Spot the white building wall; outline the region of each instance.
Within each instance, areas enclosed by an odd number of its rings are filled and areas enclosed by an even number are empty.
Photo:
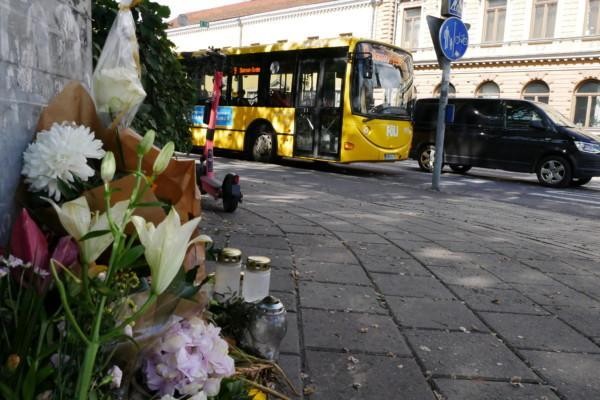
[[[322,38],[335,37],[343,33],[350,33],[355,36],[370,38],[373,9],[370,0],[350,1],[344,0],[325,3],[314,6],[300,7],[282,11],[261,14],[221,21],[212,22],[209,28],[187,27],[172,29],[168,32],[169,38],[176,46],[176,51],[190,51],[207,48],[211,46],[218,47],[249,45],[253,43],[269,44],[282,40],[296,41],[305,39],[310,36],[318,36]]]

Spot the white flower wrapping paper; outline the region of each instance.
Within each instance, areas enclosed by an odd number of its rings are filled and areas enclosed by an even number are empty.
[[[131,0],[120,2],[120,9],[108,35],[93,75],[93,95],[99,115],[103,123],[107,126],[115,122],[121,127],[129,127],[138,109],[146,95],[140,79],[139,48],[135,32],[135,25],[132,14],[129,8]]]

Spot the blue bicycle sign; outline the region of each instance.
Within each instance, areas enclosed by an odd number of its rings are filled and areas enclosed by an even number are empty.
[[[439,31],[439,39],[441,52],[448,60],[455,61],[462,57],[465,53],[468,47],[468,41],[469,43],[467,27],[461,20],[455,17],[452,17],[445,20],[442,24]]]

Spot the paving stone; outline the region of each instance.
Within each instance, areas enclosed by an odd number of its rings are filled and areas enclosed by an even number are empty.
[[[523,295],[519,291],[512,289],[484,288],[471,288],[460,286],[450,285],[450,287],[460,299],[464,300],[472,309],[479,311],[507,312],[540,315],[549,315],[542,307]]]
[[[293,390],[286,383],[282,378],[277,381],[277,390],[291,398],[301,400],[304,398],[303,393],[303,386],[301,376],[302,372],[300,355],[280,354],[278,365],[282,368],[289,380],[290,380],[299,396],[295,394]]]
[[[357,400],[378,399],[435,400],[433,394],[415,361],[409,358],[396,358],[358,354],[344,354],[325,352],[307,351],[307,361],[310,377],[316,391],[310,396],[310,400]],[[349,357],[353,357],[359,362],[353,363]]]
[[[496,251],[507,256],[523,260],[547,260],[551,259],[551,256],[544,254],[544,250],[537,251],[531,248],[514,248],[507,247],[505,248],[495,248]]]
[[[488,330],[485,326],[462,302],[455,300],[438,300],[428,299],[406,298],[391,296],[387,296],[386,301],[392,312],[402,326],[417,328],[454,329],[478,330],[483,332]]]
[[[242,248],[244,258],[245,257],[255,255],[265,256],[270,258],[272,266],[280,268],[293,268],[293,262],[292,255],[290,250],[261,248],[248,246]]]
[[[291,312],[287,312],[287,332],[280,345],[280,351],[284,353],[300,354],[299,334],[298,327],[298,314]]]
[[[365,233],[369,233],[369,231],[355,224],[339,220],[324,220],[320,219],[317,221],[313,221],[318,223],[319,225],[337,235],[348,233],[357,233],[361,234]]]
[[[579,274],[575,275],[555,274],[548,274],[557,281],[571,288],[579,291],[587,295],[596,299],[596,300],[600,300],[600,277],[593,275],[583,275]]]
[[[470,263],[470,257],[468,253],[460,252],[453,252],[439,246],[431,244],[416,251],[412,251],[411,254],[426,265],[431,266],[447,266],[462,265]]]
[[[489,325],[514,347],[541,350],[581,352],[600,352],[600,348],[565,324],[554,317],[544,316],[489,313],[482,312],[480,315]]]
[[[366,233],[344,232],[338,232],[337,235],[344,241],[350,243],[354,242],[356,243],[367,244],[376,243],[385,244],[390,243],[386,239],[380,235],[372,233]]]
[[[246,255],[248,253],[244,249],[247,247],[254,247],[264,249],[272,249],[289,250],[289,245],[286,239],[282,236],[263,236],[248,234],[241,234],[237,233],[230,238],[230,247],[240,248]]]
[[[293,312],[297,312],[297,298],[295,290],[291,291],[277,291],[271,290],[270,293],[273,296],[281,300],[287,311]]]
[[[401,334],[392,319],[388,316],[360,313],[351,313],[320,310],[303,309],[302,313],[304,338],[305,346],[315,348],[335,349],[337,350],[348,349],[352,351],[378,353],[386,353],[390,352],[399,355],[411,355]]]
[[[495,265],[491,266],[486,266],[485,269],[499,278],[504,282],[524,284],[547,285],[553,285],[557,282],[550,277],[530,267],[520,264],[511,264],[509,265],[505,265],[499,266]]]
[[[500,379],[509,379],[514,376],[519,376],[524,379],[537,379],[535,374],[529,370],[525,364],[498,339],[492,335],[488,334],[453,332],[422,331],[406,333],[408,339],[419,358],[433,375],[454,375],[466,377],[482,377]]]
[[[397,245],[400,248],[408,253],[414,253],[421,250],[427,246],[431,243],[429,240],[414,240],[394,239],[390,239],[390,241]]]
[[[472,253],[494,253],[494,251],[487,247],[477,242],[472,240],[466,241],[451,241],[443,240],[443,246],[447,249],[453,252]]]
[[[450,267],[430,267],[433,274],[446,284],[459,285],[466,287],[478,288],[497,287],[504,287],[507,285],[493,275],[482,268],[474,266],[452,266]]]
[[[277,291],[288,292],[292,292],[295,288],[295,282],[292,275],[292,271],[288,269],[281,269],[275,267],[271,268],[271,273],[270,290]]]
[[[565,261],[559,260],[524,260],[523,263],[531,266],[543,272],[549,273],[560,274],[582,274],[591,275],[591,272],[581,267],[576,267],[569,264]]]
[[[370,281],[367,276],[363,268],[359,265],[329,263],[322,264],[314,264],[311,266],[303,266],[298,268],[299,274],[301,280],[340,283],[345,283],[365,285],[369,285]]]
[[[407,259],[387,257],[368,256],[364,257],[360,256],[360,262],[368,272],[375,272],[406,275],[425,276],[431,276],[431,273],[417,261],[413,259]]]
[[[600,307],[600,302],[592,299],[564,285],[557,283],[552,285],[511,284],[512,286],[526,296],[530,298],[540,305],[570,305],[594,307]]]
[[[597,257],[593,259],[585,258],[580,258],[575,256],[571,256],[565,261],[572,266],[577,268],[581,268],[592,273],[597,275],[600,274],[600,262]]]
[[[361,244],[359,243],[349,244],[349,246],[356,255],[360,258],[369,256],[380,257],[389,257],[395,259],[412,259],[412,256],[410,254],[394,245],[386,242],[381,244]]]
[[[360,312],[385,313],[385,309],[381,306],[377,300],[376,293],[372,288],[368,287],[311,282],[300,282],[299,286],[300,292],[300,303],[301,307],[307,307],[342,311],[349,310]]]
[[[600,337],[600,308],[594,308],[574,306],[551,306],[547,308],[566,322],[585,334],[589,336],[596,336]]]
[[[294,249],[296,260],[303,263],[312,261],[316,261],[338,263],[356,264],[357,261],[353,254],[348,250],[344,248],[330,247],[303,247],[295,246]]]
[[[600,379],[598,379],[600,368],[600,355],[596,354],[578,354],[556,353],[533,351],[522,351],[523,356],[530,362],[535,370],[539,371],[542,376],[549,380],[549,384],[557,388],[558,392],[562,394],[567,400],[586,400],[597,399],[600,392]]]
[[[456,298],[443,285],[433,277],[408,276],[372,273],[372,276],[374,281],[378,286],[382,294],[406,297],[426,297],[438,299],[452,299]]]
[[[278,225],[281,230],[286,233],[304,234],[319,235],[330,235],[330,232],[319,226],[306,223],[307,224],[282,224]]]
[[[522,384],[518,386],[513,385],[508,382],[499,382],[476,380],[442,379],[435,379],[435,383],[439,388],[445,400],[560,400],[549,387],[541,385],[531,384]]]
[[[288,234],[287,237],[289,241],[292,245],[292,247],[299,246],[309,246],[332,247],[337,247],[345,249],[344,244],[340,240],[333,236],[329,235],[298,234]]]

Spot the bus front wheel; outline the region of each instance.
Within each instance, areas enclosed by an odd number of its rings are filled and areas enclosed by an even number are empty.
[[[275,158],[275,148],[276,150],[275,141],[275,135],[271,132],[267,131],[263,128],[254,135],[252,141],[251,150],[252,160],[260,162],[272,162]]]

